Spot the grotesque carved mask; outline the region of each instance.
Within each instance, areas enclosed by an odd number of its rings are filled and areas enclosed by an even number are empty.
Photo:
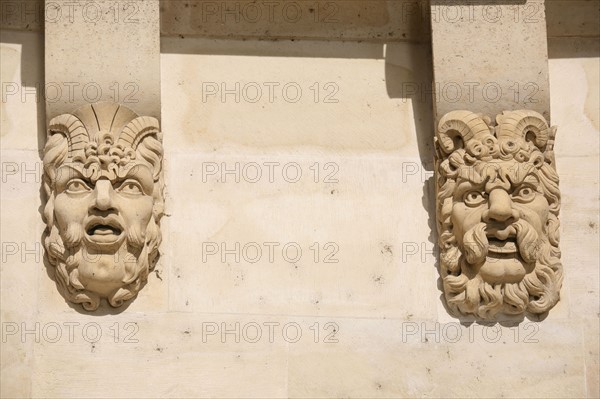
[[[545,313],[557,303],[562,282],[562,270],[559,247],[559,215],[560,201],[559,182],[554,163],[553,148],[556,129],[550,128],[540,114],[530,111],[511,111],[497,116],[496,125],[490,119],[465,111],[454,111],[444,116],[440,121],[436,139],[437,215],[440,251],[440,266],[446,300],[450,310],[459,315],[471,314],[484,319],[491,319],[500,314],[518,315],[527,312],[534,314]]]
[[[86,310],[96,310],[104,297],[114,307],[122,306],[123,302],[136,296],[145,283],[149,272],[154,267],[161,238],[159,224],[163,209],[162,188],[162,164],[163,152],[158,122],[155,118],[139,116],[129,109],[114,103],[100,103],[81,107],[72,114],[61,115],[51,120],[43,158],[44,172],[43,184],[47,199],[43,214],[47,226],[44,239],[47,259],[55,269],[55,279],[59,290],[66,299],[75,303],[81,303]]]

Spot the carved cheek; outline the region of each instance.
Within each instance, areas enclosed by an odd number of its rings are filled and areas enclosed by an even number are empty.
[[[75,197],[63,192],[56,196],[54,204],[54,213],[56,222],[61,229],[65,229],[70,224],[75,222],[82,224],[87,214],[90,196],[88,195],[83,195]]]
[[[533,226],[536,231],[540,234],[545,231],[545,225],[548,219],[549,207],[548,203],[543,196],[539,195],[532,202],[525,204],[520,204],[516,207],[520,212],[523,219]]]
[[[465,233],[476,225],[481,222],[481,215],[483,211],[483,207],[481,206],[473,208],[469,207],[462,202],[455,202],[453,206],[452,215],[453,230],[460,243]]]
[[[133,197],[127,197],[123,195],[119,195],[117,199],[119,206],[120,213],[128,226],[132,226],[133,225],[138,226],[140,231],[144,230],[152,217],[153,199],[151,196],[144,195]]]

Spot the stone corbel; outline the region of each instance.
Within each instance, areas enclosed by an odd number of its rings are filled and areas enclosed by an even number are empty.
[[[93,3],[97,18],[91,21],[87,1],[46,0],[46,8],[56,12],[57,18],[45,19],[45,86],[58,88],[56,98],[46,100],[47,138],[43,154],[43,190],[46,200],[42,214],[46,225],[43,237],[47,264],[60,292],[67,301],[82,305],[85,310],[94,311],[105,300],[113,307],[119,307],[136,296],[145,284],[158,259],[161,238],[160,221],[163,211],[163,151],[160,127],[160,31],[159,0],[145,0],[122,5],[105,2]],[[136,12],[129,17],[123,17],[128,9]]]
[[[556,128],[550,126],[542,115],[533,110],[504,111],[493,119],[467,111],[451,111],[440,119],[435,138],[436,160],[436,211],[440,253],[440,270],[446,302],[451,312],[458,316],[472,315],[484,319],[493,319],[501,315],[545,314],[558,302],[563,278],[559,246],[559,227],[560,191],[553,150]]]
[[[163,154],[162,139],[158,119],[151,117],[138,115],[127,107],[113,103],[99,103],[82,106],[71,114],[62,114],[52,119],[49,124],[47,141],[43,157],[43,189],[47,199],[43,212],[46,229],[44,235],[45,257],[54,270],[54,276],[59,292],[70,302],[81,303],[86,310],[96,310],[103,298],[114,307],[119,307],[127,300],[135,297],[146,282],[149,272],[153,269],[158,256],[158,248],[161,241],[160,220],[163,213]]]

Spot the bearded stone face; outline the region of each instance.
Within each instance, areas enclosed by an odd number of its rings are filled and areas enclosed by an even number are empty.
[[[446,300],[450,309],[458,315],[472,314],[487,320],[502,314],[544,313],[557,303],[562,279],[562,268],[558,246],[558,216],[560,196],[551,147],[554,133],[540,115],[526,111],[506,113],[498,117],[498,127],[467,111],[455,111],[441,121],[436,144],[438,151],[437,169],[438,183],[438,231],[440,235],[441,269]]]
[[[542,240],[547,238],[546,229],[549,205],[540,189],[540,182],[536,175],[536,169],[530,164],[523,164],[513,161],[493,161],[486,163],[479,162],[475,167],[468,167],[463,179],[459,177],[454,195],[451,219],[458,246],[465,254],[474,274],[480,274],[483,281],[491,284],[518,283],[528,274],[534,270]],[[486,179],[480,182],[473,182],[468,176],[478,174],[476,169],[485,169]]]
[[[59,289],[66,299],[83,305],[88,310],[95,310],[104,298],[113,306],[118,307],[126,300],[134,297],[143,286],[158,254],[160,235],[158,224],[162,211],[162,151],[157,122],[151,118],[140,118],[128,109],[114,104],[104,103],[84,107],[71,115],[64,115],[51,122],[50,133],[44,156],[44,185],[49,197],[43,214],[48,225],[45,242],[49,262],[56,267],[55,278]],[[87,126],[83,123],[91,112],[95,112],[113,123],[107,127],[100,124],[101,117]]]
[[[153,187],[152,174],[147,166],[140,164],[133,168],[121,179],[87,179],[81,172],[81,163],[62,165],[58,172],[54,205],[55,220],[60,233],[69,247],[81,246],[82,255],[79,267],[79,280],[84,287],[104,297],[109,297],[122,286],[126,276],[126,263],[135,263],[144,243],[144,234],[152,216],[153,199],[152,195]],[[71,243],[72,238],[78,239]]]

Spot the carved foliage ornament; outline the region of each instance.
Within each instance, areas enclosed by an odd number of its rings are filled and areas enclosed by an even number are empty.
[[[451,111],[440,120],[435,140],[436,155],[437,213],[440,253],[440,270],[446,302],[450,310],[458,316],[472,315],[484,319],[493,319],[499,315],[544,314],[558,302],[563,276],[559,245],[559,218],[560,201],[559,180],[555,167],[553,150],[556,128],[549,127],[543,116],[534,111],[506,111],[497,117],[494,124],[489,118],[466,111]]]
[[[72,114],[59,115],[50,122],[43,158],[44,171],[43,186],[47,201],[43,211],[44,220],[47,226],[44,235],[44,244],[48,261],[55,269],[55,280],[59,291],[69,301],[82,304],[86,310],[96,310],[104,298],[114,307],[122,306],[123,302],[136,296],[145,283],[157,259],[161,238],[159,222],[163,212],[163,188],[162,167],[163,151],[158,121],[151,117],[140,117],[128,108],[112,103],[99,103],[81,107]]]

